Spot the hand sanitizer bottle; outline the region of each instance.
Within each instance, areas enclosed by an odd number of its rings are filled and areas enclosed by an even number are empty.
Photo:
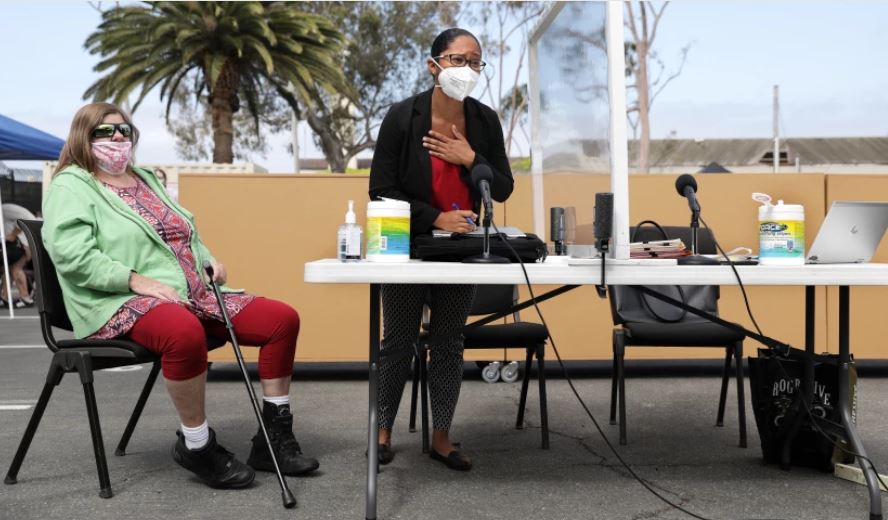
[[[354,204],[353,200],[348,200],[348,210],[345,217],[345,223],[339,227],[337,237],[337,243],[338,259],[343,262],[357,261],[361,259],[362,243],[362,230],[360,226],[356,224],[356,219],[354,211]]]

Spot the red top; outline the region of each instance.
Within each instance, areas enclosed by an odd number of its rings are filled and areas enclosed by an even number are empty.
[[[473,210],[472,198],[468,187],[463,181],[460,176],[461,169],[459,165],[453,164],[434,156],[430,156],[432,173],[432,205],[443,212],[451,211],[456,209],[465,210]]]

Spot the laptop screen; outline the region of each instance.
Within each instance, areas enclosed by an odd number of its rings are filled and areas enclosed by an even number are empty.
[[[853,263],[868,262],[874,254],[888,226],[888,202],[834,201],[806,257],[807,263]]]

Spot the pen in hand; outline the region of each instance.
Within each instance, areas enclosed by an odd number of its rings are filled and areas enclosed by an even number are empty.
[[[474,227],[476,227],[476,224],[473,218],[466,216],[468,217],[465,217],[468,223],[469,223]],[[461,209],[458,204],[455,202],[453,203],[452,204],[452,209],[455,210],[459,210]]]

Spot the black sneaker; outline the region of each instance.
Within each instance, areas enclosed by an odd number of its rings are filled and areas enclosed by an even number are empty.
[[[173,458],[178,464],[194,473],[209,486],[215,488],[240,488],[248,486],[253,482],[255,475],[253,469],[236,459],[233,454],[218,444],[217,445],[215,431],[211,427],[207,445],[198,450],[191,450],[186,447],[184,437],[180,431],[176,431],[178,438],[172,449]]]
[[[290,412],[289,405],[277,406],[264,400],[263,413],[263,419],[282,474],[293,476],[305,474],[317,470],[320,463],[314,458],[303,455],[299,444],[296,440],[292,430],[293,417]],[[260,429],[252,439],[252,447],[247,463],[257,470],[275,472],[272,458]]]

